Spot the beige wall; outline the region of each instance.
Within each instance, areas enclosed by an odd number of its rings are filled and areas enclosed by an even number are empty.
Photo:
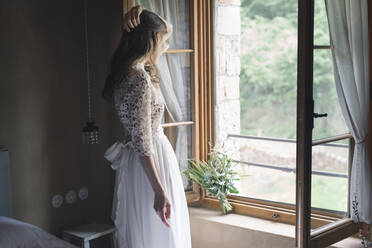
[[[13,200],[13,217],[37,225],[57,235],[63,228],[93,220],[109,221],[111,213],[114,175],[108,163],[103,157],[103,151],[119,137],[122,130],[112,108],[99,96],[109,65],[109,61],[120,37],[120,19],[122,4],[120,0],[101,1],[95,0],[88,0],[90,68],[93,100],[93,109],[96,122],[101,130],[101,143],[96,146],[85,146],[81,144],[81,131],[87,116],[87,90],[85,60],[85,46],[83,32],[83,1],[11,0],[13,1],[0,1],[0,144],[8,147],[10,154],[11,177]],[[84,201],[79,200],[71,205],[64,203],[58,210],[51,207],[51,197],[56,194],[64,195],[70,190],[79,190],[83,185],[89,188],[89,198]]]

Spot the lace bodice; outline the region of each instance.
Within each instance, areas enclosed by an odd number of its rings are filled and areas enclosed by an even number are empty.
[[[125,77],[115,89],[114,92],[114,105],[119,118],[130,137],[133,149],[140,155],[145,156],[149,156],[154,153],[153,142],[152,144],[153,135],[162,130],[161,121],[164,111],[165,102],[160,89],[152,83],[149,74],[145,71],[143,63],[140,63],[133,67],[133,73]]]

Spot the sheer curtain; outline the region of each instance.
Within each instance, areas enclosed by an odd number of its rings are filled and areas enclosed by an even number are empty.
[[[337,92],[338,97],[344,119],[349,130],[352,134],[356,142],[351,170],[350,207],[351,214],[354,221],[358,220],[353,211],[353,201],[357,199],[360,222],[362,221],[370,224],[372,219],[372,199],[371,170],[368,156],[366,148],[366,140],[368,124],[369,100],[369,79],[368,24],[368,15],[367,0],[325,0],[329,27],[335,79]]]
[[[161,89],[166,103],[166,107],[173,120],[177,122],[180,121],[190,120],[189,111],[190,108],[187,96],[187,91],[189,86],[186,75],[183,72],[181,66],[185,55],[177,54],[166,54],[160,58],[157,66],[161,82]],[[182,0],[167,0],[163,1],[143,0],[136,0],[136,3],[142,5],[146,8],[158,14],[173,25],[173,33],[170,39],[170,48],[189,48],[189,44],[188,39],[189,35],[188,12],[188,1]],[[188,130],[186,126],[177,126],[177,137],[175,150],[181,170],[187,169],[187,160],[189,155],[188,144]],[[184,188],[188,187],[188,180],[185,175],[182,174]]]

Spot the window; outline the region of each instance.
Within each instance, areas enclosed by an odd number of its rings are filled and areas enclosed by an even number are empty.
[[[238,184],[240,193],[235,195],[245,199],[253,199],[295,205],[296,128],[297,62],[297,0],[285,1],[246,1],[241,1],[241,5],[217,5],[217,19],[226,19],[224,12],[236,12],[237,19],[235,21],[242,28],[232,33],[230,29],[225,30],[217,26],[223,21],[217,23],[216,44],[228,44],[237,48],[216,49],[217,58],[223,57],[220,53],[236,53],[224,61],[218,58],[216,80],[217,88],[221,88],[225,91],[237,90],[238,93],[218,94],[216,98],[216,115],[221,119],[227,119],[234,123],[216,122],[218,137],[217,142],[225,139],[238,154],[236,160],[242,161],[239,168],[242,174],[249,174]],[[235,107],[239,112],[235,115],[231,115],[231,109]],[[218,66],[222,63],[226,63],[226,67],[234,67],[225,69]],[[230,63],[230,60],[240,60],[240,69],[238,63]],[[219,134],[228,129],[224,135]],[[241,70],[233,70],[236,66]],[[238,128],[232,129],[229,126]],[[235,23],[230,23],[227,27]],[[235,105],[230,107],[225,105]]]
[[[215,52],[216,69],[215,113],[214,125],[216,142],[226,142],[237,162],[240,161],[240,172],[250,175],[238,183],[240,193],[229,196],[236,212],[293,224],[296,224],[296,192],[298,188],[296,184],[296,143],[297,101],[298,43],[298,1],[258,1],[244,0],[242,1],[217,1],[215,8]],[[348,180],[353,144],[352,137],[347,131],[338,103],[333,75],[333,65],[330,56],[329,36],[324,1],[315,0],[314,55],[313,59],[314,95],[315,104],[314,113],[328,113],[327,118],[314,119],[312,165],[312,190],[311,227],[319,232],[318,228],[332,223],[336,224],[345,217],[349,216],[348,201]],[[205,206],[218,207],[216,200],[211,195],[205,195],[202,200]],[[240,65],[241,71],[235,70]],[[354,225],[350,230],[355,231]]]
[[[314,119],[313,140],[329,139],[326,143],[313,146],[312,151],[312,207],[326,211],[337,213],[344,216],[348,216],[348,177],[349,173],[348,168],[349,160],[351,155],[349,145],[351,138],[348,131],[339,106],[334,79],[332,57],[330,47],[328,24],[324,1],[318,0],[314,0],[314,24],[313,87],[314,111],[316,113],[323,114],[327,113],[327,117],[322,117]],[[346,138],[331,143],[331,140],[337,140],[341,135]]]
[[[296,127],[298,32],[298,1],[259,1],[243,0],[218,2],[215,7],[215,51],[216,69],[215,114],[214,126],[216,142],[225,142],[233,154],[236,162],[240,162],[240,172],[249,176],[237,183],[240,193],[231,195],[230,199],[237,204],[242,204],[242,208],[235,208],[243,213],[295,224],[296,184]],[[335,141],[330,144],[320,144],[313,147],[313,228],[330,223],[347,215],[347,187],[348,143]],[[315,41],[319,42],[314,55],[314,86],[315,110],[321,113],[328,111],[328,117],[316,119],[313,137],[316,141],[347,133],[345,124],[339,109],[333,78],[332,62],[329,56],[329,38],[324,1],[317,0],[315,8]],[[205,199],[206,204],[213,205],[213,198],[207,195]],[[285,212],[273,215],[273,207]],[[326,192],[324,188],[333,189]],[[340,188],[345,190],[340,192]]]

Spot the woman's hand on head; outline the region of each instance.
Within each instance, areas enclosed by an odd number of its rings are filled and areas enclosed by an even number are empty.
[[[136,27],[140,24],[140,15],[143,10],[144,9],[142,5],[138,5],[133,7],[128,11],[128,12],[124,14],[122,22],[122,29],[127,30],[125,31],[130,32],[132,27],[132,29]]]

